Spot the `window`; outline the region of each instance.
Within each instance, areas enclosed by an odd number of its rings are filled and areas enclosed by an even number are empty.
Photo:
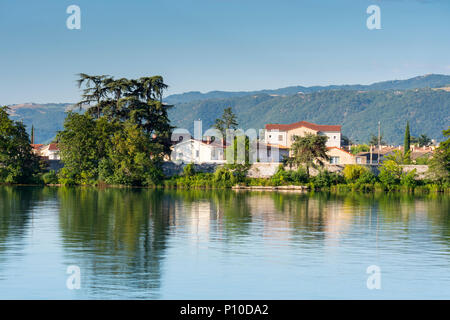
[[[278,137],[278,141],[281,142],[283,141],[283,135],[279,135]]]
[[[357,164],[361,164],[362,160],[361,157],[356,157],[356,162]]]
[[[178,153],[178,159],[179,159],[183,158],[183,153]]]
[[[199,156],[199,150],[196,150],[196,158],[200,157]]]
[[[334,136],[334,140],[336,140],[336,138],[338,137]]]
[[[211,158],[212,160],[216,160],[216,151],[217,150],[213,149],[211,151]]]
[[[333,155],[330,159],[330,164],[339,164],[339,157],[333,157]]]
[[[178,139],[180,143],[183,139],[183,136],[179,136],[179,139]]]

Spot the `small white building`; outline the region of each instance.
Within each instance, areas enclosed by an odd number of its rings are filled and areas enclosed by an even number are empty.
[[[221,143],[213,142],[206,142],[198,140],[192,139],[188,139],[190,140],[183,141],[173,146],[173,150],[171,156],[171,160],[173,161],[185,163],[194,163],[198,164],[205,163],[225,163],[224,149]]]
[[[51,143],[47,145],[41,145],[35,152],[36,154],[49,160],[60,160],[60,150],[57,143]],[[39,146],[37,145],[32,145],[35,146]]]

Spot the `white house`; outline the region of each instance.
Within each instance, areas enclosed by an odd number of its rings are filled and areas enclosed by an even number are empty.
[[[58,145],[55,143],[50,143],[50,144],[42,146],[38,149],[38,155],[41,155],[39,156],[47,158],[50,160],[60,160],[60,151]]]
[[[189,139],[181,142],[173,146],[173,150],[171,156],[171,160],[174,161],[186,163],[225,163],[224,149],[222,144],[214,142],[206,142],[198,140],[193,139]]]
[[[290,148],[293,142],[295,136],[304,136],[307,134],[312,134],[323,135],[328,137],[326,144],[327,147],[332,147],[341,148],[341,125],[319,125],[303,121],[292,123],[293,124],[266,124],[265,129],[265,142],[274,145],[279,145],[285,147]]]

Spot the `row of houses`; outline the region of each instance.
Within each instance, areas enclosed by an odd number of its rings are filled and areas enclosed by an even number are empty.
[[[341,125],[320,125],[304,121],[300,121],[292,124],[266,124],[264,132],[263,138],[256,143],[257,161],[262,162],[282,162],[284,158],[288,157],[296,136],[304,136],[307,134],[314,134],[326,136],[328,138],[326,144],[331,164],[366,164],[369,157],[365,155],[354,155],[341,148]],[[173,150],[171,160],[186,163],[225,163],[225,159],[226,149],[230,147],[229,145],[224,145],[219,141],[214,141],[208,138],[200,140],[181,135],[175,139],[177,143],[173,146]]]
[[[359,164],[366,165],[370,164],[376,165],[382,162],[386,156],[392,154],[396,150],[404,151],[402,146],[381,146],[379,151],[376,147],[371,147],[368,152],[362,152],[355,155],[349,152],[349,147],[341,147],[341,125],[320,125],[304,121],[290,124],[266,124],[262,139],[252,142],[256,151],[256,157],[253,161],[274,163],[281,162],[290,155],[290,149],[295,140],[296,135],[302,137],[309,133],[328,137],[326,144],[329,164],[336,165]],[[205,163],[218,164],[225,163],[227,150],[231,145],[207,136],[202,139],[194,139],[187,133],[179,134],[175,133],[172,137],[174,141],[171,156],[165,160],[186,163],[193,163],[200,164]],[[45,160],[60,160],[60,152],[57,143],[45,144],[32,144],[33,152]],[[433,147],[425,147],[419,148],[412,145],[411,152],[411,159],[430,156],[433,151]]]
[[[342,142],[341,125],[321,125],[303,121],[290,124],[266,124],[263,136],[257,143],[257,161],[262,162],[282,162],[284,158],[288,157],[290,153],[290,149],[295,140],[296,136],[304,136],[308,134],[324,135],[328,138],[326,143],[327,151],[329,158],[329,164],[340,165],[352,164],[375,165],[382,163],[386,156],[393,154],[395,150],[403,151],[403,146],[380,146],[379,150],[373,145],[369,151],[356,154],[351,154],[349,146],[343,147]],[[188,134],[177,136],[173,149],[171,160],[186,163],[222,163],[226,162],[226,149],[231,146],[225,145],[218,141],[214,141],[208,137],[204,139],[194,139]],[[411,159],[414,160],[421,157],[427,157],[431,155],[433,151],[433,147],[420,147],[411,146]]]

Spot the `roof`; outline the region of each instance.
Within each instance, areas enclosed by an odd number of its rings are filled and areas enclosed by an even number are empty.
[[[343,149],[336,147],[332,146],[334,147],[327,147],[328,150],[333,149],[337,149],[346,153],[352,156],[356,156],[351,153]]]
[[[38,149],[51,151],[58,151],[60,150],[57,143],[51,143],[47,145],[40,145],[42,146],[38,148]]]
[[[185,140],[175,144],[174,146],[182,145],[188,143],[196,142],[200,144],[202,144],[206,146],[220,148],[226,148],[226,145],[222,145],[222,143],[218,142],[207,142],[190,138],[192,139]]]
[[[361,157],[366,157],[369,161],[370,159],[370,152],[361,152],[356,155],[356,156]],[[377,152],[372,152],[372,161],[378,160],[378,156]],[[380,154],[380,158],[384,155]]]
[[[45,145],[42,144],[31,144],[31,147],[36,150],[40,149],[40,148]]]
[[[51,151],[59,151],[59,149],[58,144],[54,143],[52,143],[48,145],[48,150]]]
[[[341,126],[339,125],[320,125],[304,121],[294,123],[290,124],[266,124],[265,126],[266,130],[275,130],[277,129],[282,131],[286,131],[301,127],[305,127],[316,131],[327,132],[333,131],[334,132],[340,132],[341,130]]]

